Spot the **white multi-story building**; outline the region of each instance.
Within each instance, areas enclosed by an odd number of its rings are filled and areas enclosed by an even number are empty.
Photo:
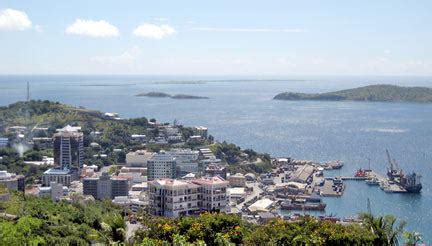
[[[184,181],[172,179],[157,179],[149,182],[149,203],[151,214],[159,216],[176,217],[186,215],[198,214],[205,211],[216,212],[226,212],[228,201],[227,190],[228,182],[219,177],[206,177],[206,178]]]
[[[176,162],[175,158],[171,155],[163,151],[160,151],[160,152],[156,154],[147,162],[148,180],[152,180],[160,178],[175,178],[176,174]]]

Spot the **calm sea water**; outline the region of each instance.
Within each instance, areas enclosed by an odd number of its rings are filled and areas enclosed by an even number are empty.
[[[295,158],[322,161],[339,159],[345,162],[344,168],[328,175],[352,175],[358,167],[367,168],[367,159],[371,158],[371,168],[384,174],[387,166],[385,149],[389,149],[392,155],[405,171],[415,171],[422,174],[423,189],[421,194],[386,194],[377,187],[369,187],[363,182],[347,182],[347,190],[342,198],[326,198],[327,207],[326,212],[340,217],[354,216],[359,212],[367,210],[367,198],[371,200],[372,210],[375,214],[392,214],[409,223],[408,229],[419,231],[424,234],[426,240],[432,241],[432,181],[432,104],[399,103],[330,102],[294,101],[276,101],[271,99],[275,94],[286,91],[307,92],[324,92],[370,84],[382,83],[415,86],[432,86],[432,78],[422,77],[294,77],[281,80],[263,79],[259,81],[249,81],[238,78],[204,78],[124,76],[0,76],[0,105],[6,105],[26,98],[26,81],[31,81],[31,99],[45,99],[59,101],[63,103],[111,112],[118,112],[123,117],[136,117],[140,116],[153,117],[165,122],[171,122],[175,119],[186,125],[205,125],[216,139],[235,143],[245,148],[250,148],[277,156],[290,156]],[[156,98],[134,97],[136,93],[157,91],[175,94],[179,93],[210,97],[210,100],[177,100],[166,98]],[[199,84],[169,84],[156,82],[174,80],[213,80]]]

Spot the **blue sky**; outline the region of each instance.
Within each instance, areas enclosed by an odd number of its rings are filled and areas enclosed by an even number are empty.
[[[279,76],[300,75],[432,75],[432,0],[334,1],[330,0],[274,1],[233,0],[203,1],[136,1],[80,0],[71,1],[39,0],[1,0],[0,5],[0,74],[114,74],[205,75],[275,75]]]

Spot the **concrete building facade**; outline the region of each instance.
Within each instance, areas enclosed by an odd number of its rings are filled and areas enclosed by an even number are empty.
[[[151,160],[148,161],[148,180],[150,181],[155,179],[164,178],[170,178],[172,179],[176,177],[176,162],[175,158],[171,155],[166,153],[166,152],[161,151],[160,153],[154,155]]]
[[[113,199],[118,196],[128,196],[128,189],[129,185],[127,179],[112,177],[107,173],[103,173],[100,177],[94,178],[84,178],[82,182],[83,182],[83,195],[91,195],[97,199]]]
[[[171,179],[157,179],[149,182],[148,188],[149,192],[149,201],[150,211],[153,215],[171,217],[175,217],[198,214],[205,211],[220,212],[226,212],[228,201],[227,190],[228,182],[219,177],[210,177],[186,181]]]
[[[25,177],[22,175],[17,175],[14,173],[9,173],[6,171],[0,171],[0,185],[2,185],[6,187],[7,189],[11,190],[15,190],[24,192],[25,188]]]

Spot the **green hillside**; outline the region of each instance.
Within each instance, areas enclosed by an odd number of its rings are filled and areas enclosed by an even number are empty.
[[[404,87],[392,85],[371,85],[363,87],[332,92],[311,94],[303,93],[284,92],[277,95],[272,99],[279,100],[314,100],[337,101],[361,101],[384,102],[411,102],[428,103],[432,102],[432,88],[422,87]]]

